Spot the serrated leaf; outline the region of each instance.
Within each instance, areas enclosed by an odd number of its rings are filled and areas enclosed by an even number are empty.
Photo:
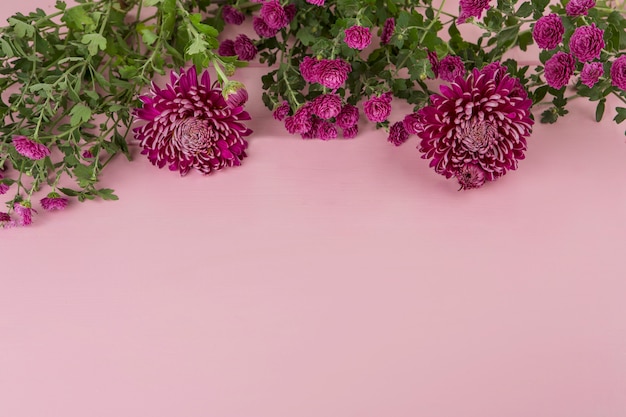
[[[92,112],[90,108],[82,104],[76,104],[70,112],[71,119],[70,120],[70,124],[73,126],[77,126],[87,121],[91,118]]]
[[[81,42],[88,46],[89,55],[93,56],[97,55],[99,50],[105,50],[107,45],[107,40],[101,34],[97,33],[89,33],[91,34],[86,34],[82,36]]]

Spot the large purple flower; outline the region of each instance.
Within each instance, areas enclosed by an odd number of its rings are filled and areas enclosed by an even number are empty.
[[[489,0],[460,0],[459,4],[460,6],[460,14],[457,23],[460,24],[464,23],[468,18],[473,17],[480,18],[483,11],[489,9]]]
[[[569,82],[570,78],[574,71],[575,67],[575,60],[572,55],[562,52],[558,52],[546,61],[544,71],[547,84],[551,87],[558,89],[563,88]]]
[[[153,83],[150,94],[139,97],[144,105],[134,111],[135,118],[146,121],[144,125],[134,129],[136,139],[140,141],[143,148],[142,154],[146,154],[149,160],[160,168],[168,164],[169,170],[178,170],[183,176],[193,168],[205,174],[230,166],[238,166],[246,155],[247,141],[243,138],[252,132],[241,121],[251,119],[242,107],[229,107],[220,90],[211,84],[209,73],[204,71],[200,83],[194,66],[186,70],[181,70],[180,74],[172,72],[170,76],[171,82],[163,90]]]
[[[562,40],[565,29],[561,19],[559,15],[553,13],[542,17],[535,23],[532,34],[533,38],[539,47],[543,49],[554,49]]]
[[[595,0],[570,0],[566,6],[566,11],[567,15],[572,16],[587,15],[588,10],[595,6]]]
[[[599,79],[603,74],[604,72],[602,63],[598,62],[586,62],[580,74],[580,79],[582,84],[584,84],[590,88],[597,83]]]
[[[600,57],[600,54],[605,45],[603,38],[604,32],[602,29],[597,28],[595,24],[586,26],[578,27],[571,36],[569,43],[571,53],[581,62],[591,61]]]
[[[342,59],[338,58],[336,59],[324,59],[315,64],[314,68],[315,78],[318,83],[328,88],[336,89],[342,86],[347,79],[349,74],[352,70],[351,65]]]
[[[365,101],[363,106],[364,108],[364,112],[368,120],[375,122],[384,122],[389,116],[392,110],[391,105],[392,97],[390,93],[384,93],[383,95],[377,96],[372,97]]]
[[[275,0],[271,0],[263,3],[260,12],[261,17],[265,22],[269,28],[278,30],[281,29],[289,24],[289,19],[284,9],[281,5],[279,1]]]
[[[476,69],[464,79],[458,78],[450,86],[440,85],[441,94],[431,95],[431,104],[417,111],[421,122],[417,127],[417,134],[421,139],[419,148],[424,159],[431,159],[430,165],[438,173],[448,178],[457,177],[463,189],[480,187],[484,181],[491,181],[517,168],[518,160],[523,159],[526,148],[526,137],[530,134],[533,122],[530,111],[532,101],[520,92],[520,81],[509,75],[504,67],[494,71],[493,67],[483,72]]]

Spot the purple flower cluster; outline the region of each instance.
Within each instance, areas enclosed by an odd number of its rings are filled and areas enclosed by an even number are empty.
[[[289,25],[295,16],[297,11],[295,4],[289,4],[283,7],[277,0],[272,0],[263,3],[260,12],[260,16],[255,16],[253,19],[253,28],[259,37],[264,38],[273,38],[282,29]]]
[[[275,120],[282,121],[289,115],[290,109],[289,103],[286,101],[282,101],[284,102],[274,109],[273,113],[273,117]]]
[[[561,19],[557,14],[552,13],[537,20],[534,26],[532,34],[533,38],[539,47],[543,49],[554,49],[562,40],[565,29]]]
[[[598,62],[586,62],[580,74],[580,78],[581,82],[590,88],[594,86],[598,82],[599,78],[603,75],[604,71],[602,63]]]
[[[244,34],[239,34],[233,42],[233,40],[227,39],[221,42],[218,48],[218,54],[222,56],[237,56],[239,60],[248,61],[253,60],[256,56],[258,50],[252,40]]]
[[[369,28],[357,25],[356,25],[349,28],[344,31],[345,35],[344,41],[349,47],[354,49],[361,50],[365,49],[371,43],[372,37],[371,33]]]
[[[334,90],[339,88],[345,83],[352,68],[347,62],[340,58],[334,59],[325,59],[319,60],[306,56],[300,64],[300,72],[305,81],[312,83],[318,83],[326,87]]]
[[[316,139],[328,140],[337,138],[339,133],[338,128],[343,129],[343,138],[354,138],[359,130],[357,125],[359,117],[358,109],[350,104],[346,104],[342,106],[342,100],[338,95],[332,93],[320,95],[312,101],[303,105],[297,110],[293,116],[287,116],[289,112],[289,106],[285,102],[274,111],[274,117],[278,120],[284,119],[286,130],[292,134],[299,133],[305,139]]]
[[[457,22],[459,24],[465,23],[467,19],[473,17],[480,18],[483,11],[489,9],[489,0],[460,0],[460,13]]]
[[[397,146],[399,146],[408,140],[409,136],[409,131],[408,133],[402,121],[398,121],[391,126],[388,137],[387,141]]]
[[[245,19],[245,15],[239,10],[229,5],[224,5],[222,8],[222,17],[225,23],[230,24],[237,25],[241,25]]]
[[[12,142],[14,146],[16,151],[21,155],[26,157],[32,160],[39,160],[44,158],[50,155],[51,153],[50,149],[44,145],[36,142],[24,136],[19,135],[12,138]]]
[[[66,208],[69,202],[67,198],[62,197],[58,194],[54,192],[47,194],[47,197],[43,198],[40,202],[45,211],[51,211],[62,210]]]

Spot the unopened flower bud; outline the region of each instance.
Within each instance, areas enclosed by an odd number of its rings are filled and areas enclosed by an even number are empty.
[[[228,81],[225,85],[222,91],[222,94],[226,100],[229,107],[233,108],[243,106],[247,102],[248,98],[248,94],[244,84],[240,82],[236,81]]]

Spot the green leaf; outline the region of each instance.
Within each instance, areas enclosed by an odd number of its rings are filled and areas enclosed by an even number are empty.
[[[12,49],[10,44],[5,40],[2,38],[0,38],[0,43],[2,50],[3,53],[5,57],[10,58],[14,57],[13,49]]]
[[[517,16],[523,18],[530,16],[533,12],[534,8],[530,2],[524,2],[519,8],[516,13]]]
[[[102,189],[96,190],[96,194],[100,197],[105,200],[119,200],[118,196],[114,194],[113,195],[114,191],[113,189],[104,188],[106,189]]]
[[[83,6],[76,6],[65,10],[65,12],[61,20],[67,24],[69,28],[76,30],[82,30],[86,28],[91,29],[95,28],[95,23],[94,21],[85,10]]]
[[[107,40],[101,34],[97,33],[89,33],[91,34],[86,34],[82,36],[81,42],[86,45],[88,45],[88,50],[90,55],[93,56],[97,55],[99,50],[105,50],[107,45]]]
[[[10,26],[14,28],[15,33],[18,38],[22,38],[26,37],[32,38],[35,34],[35,27],[15,18],[9,18],[8,21]]]
[[[73,126],[77,126],[91,119],[92,112],[90,108],[82,104],[76,104],[70,112],[71,119],[70,120],[70,124]]]
[[[605,105],[606,99],[603,99],[598,102],[598,103],[595,114],[596,121],[599,122],[601,121],[605,110]]]
[[[621,107],[617,107],[616,110],[617,110],[617,114],[614,118],[613,120],[618,124],[622,123],[625,119],[626,121],[626,108]]]
[[[187,48],[186,53],[191,56],[193,55],[204,54],[208,51],[209,44],[199,36],[196,36],[192,42]]]

